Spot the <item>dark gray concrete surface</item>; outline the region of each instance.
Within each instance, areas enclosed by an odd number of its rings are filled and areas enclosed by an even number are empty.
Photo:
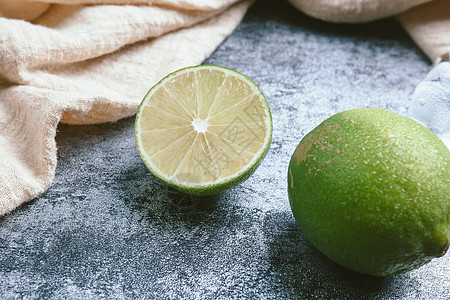
[[[218,196],[200,199],[182,195],[156,180],[147,170],[136,151],[133,135],[133,118],[96,126],[60,126],[57,139],[59,161],[55,180],[50,189],[40,197],[0,219],[0,298],[89,298],[225,299],[450,299],[450,254],[419,269],[400,276],[378,278],[357,274],[338,266],[323,256],[307,241],[298,227],[290,210],[287,194],[287,169],[289,160],[297,144],[304,135],[328,116],[347,109],[359,107],[379,107],[406,115],[410,94],[428,72],[429,62],[394,19],[388,19],[362,25],[342,25],[330,24],[309,18],[283,1],[260,1],[253,6],[237,29],[205,63],[220,65],[238,70],[253,79],[265,94],[272,109],[274,130],[272,146],[266,158],[253,176],[243,184]]]

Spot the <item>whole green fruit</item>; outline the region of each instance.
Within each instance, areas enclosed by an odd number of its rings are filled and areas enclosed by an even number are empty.
[[[418,122],[385,110],[368,108],[360,108],[339,113],[327,119],[304,137],[297,147],[291,159],[288,174],[288,194],[293,213],[301,229],[310,242],[326,256],[338,264],[355,271],[371,275],[382,276],[404,273],[424,265],[436,257],[443,256],[449,247],[450,233],[450,151],[436,135]]]

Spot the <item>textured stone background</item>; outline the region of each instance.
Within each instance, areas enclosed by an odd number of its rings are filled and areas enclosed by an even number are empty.
[[[260,1],[254,5],[238,28],[205,63],[217,64],[238,70],[253,79],[266,95],[272,110],[274,125],[273,141],[269,154],[255,174],[242,185],[219,196],[200,199],[181,195],[157,181],[147,170],[136,152],[133,136],[133,118],[98,126],[60,126],[57,138],[59,162],[54,183],[46,193],[0,220],[0,298],[187,298],[225,298],[310,299],[314,298],[377,299],[450,299],[450,254],[417,270],[401,276],[378,278],[357,274],[337,266],[319,253],[303,236],[292,215],[288,202],[286,176],[289,159],[300,139],[326,117],[343,110],[359,107],[379,107],[405,115],[411,93],[428,71],[429,63],[397,23],[389,19],[363,25],[336,25],[314,20],[297,11],[284,1]]]

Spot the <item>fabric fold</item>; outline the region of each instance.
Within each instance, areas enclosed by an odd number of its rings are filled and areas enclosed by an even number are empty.
[[[149,6],[165,8],[181,11],[186,11],[198,13],[210,11],[216,11],[225,9],[238,1],[236,0],[153,0],[0,0],[0,17],[19,19],[30,21],[34,20],[48,10],[51,4],[74,5],[126,5]]]
[[[79,6],[57,5],[34,22],[34,24],[20,20],[0,19],[0,31],[2,35],[0,66],[0,72],[8,81],[19,84],[28,84],[57,89],[64,87],[46,86],[46,82],[52,85],[52,81],[42,78],[43,73],[51,73],[65,64],[92,59],[115,51],[126,45],[150,38],[155,38],[172,31],[192,26],[208,19],[222,12],[222,10],[198,14],[186,13],[158,7],[148,6]]]
[[[398,16],[398,19],[412,38],[430,59],[434,64],[444,59],[448,59],[450,52],[450,1],[446,0],[438,0],[422,5],[416,7]]]
[[[0,95],[0,147],[0,215],[7,213],[27,200],[32,199],[42,193],[49,187],[54,176],[56,165],[56,147],[55,138],[57,125],[61,117],[62,109],[59,103],[50,101],[45,94],[35,93],[35,88],[20,86],[12,86],[1,90]]]
[[[411,8],[416,6],[434,0],[289,0],[293,5],[307,14],[323,20],[332,22],[355,23],[366,22],[376,20],[381,18],[390,17],[406,11]]]

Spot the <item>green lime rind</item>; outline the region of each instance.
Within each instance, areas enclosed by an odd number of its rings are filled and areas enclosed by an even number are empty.
[[[450,238],[450,152],[443,142],[427,128],[415,121],[385,110],[362,108],[339,113],[327,119],[304,137],[296,149],[290,161],[288,175],[288,192],[291,208],[300,228],[313,245],[326,256],[340,265],[358,272],[378,276],[400,274],[413,270],[444,254],[448,247]]]
[[[257,85],[248,77],[232,69],[220,66],[212,65],[200,65],[196,66],[191,66],[180,69],[169,74],[163,78],[151,88],[148,91],[140,104],[136,115],[134,135],[137,149],[140,156],[146,166],[153,175],[162,182],[175,189],[187,194],[198,196],[208,196],[217,194],[236,186],[248,179],[257,169],[267,154],[270,148],[272,138],[273,126],[270,107],[264,95]],[[152,93],[153,89],[157,89],[162,83],[181,72],[187,70],[193,70],[197,68],[217,68],[222,70],[226,70],[235,74],[243,78],[256,89],[259,94],[261,100],[263,100],[267,108],[269,120],[269,134],[264,145],[264,149],[258,159],[246,169],[241,171],[238,176],[226,180],[216,184],[205,185],[200,187],[194,187],[183,185],[182,183],[170,181],[165,179],[161,176],[151,166],[146,160],[139,146],[137,125],[139,120],[138,117],[148,96]]]

